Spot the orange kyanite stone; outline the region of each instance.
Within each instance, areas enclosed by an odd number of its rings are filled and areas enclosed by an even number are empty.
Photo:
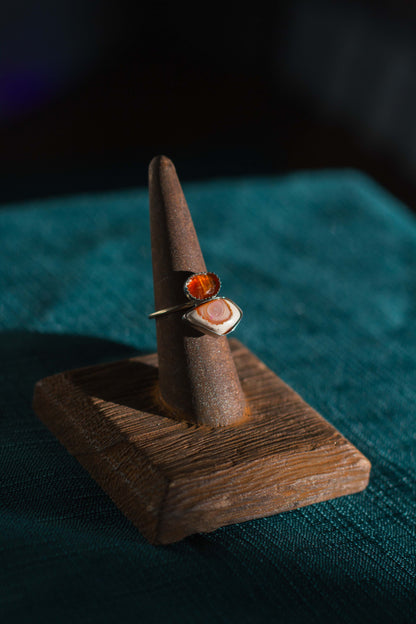
[[[193,299],[204,300],[214,297],[220,290],[220,281],[218,277],[215,273],[200,273],[192,276],[186,281],[185,289]]]

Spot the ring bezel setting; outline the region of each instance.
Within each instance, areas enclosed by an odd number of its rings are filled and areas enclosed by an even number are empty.
[[[196,301],[207,301],[217,296],[221,288],[221,281],[217,274],[212,272],[201,272],[199,273],[194,273],[188,277],[184,284],[184,292],[187,298]]]
[[[182,315],[182,319],[200,332],[214,336],[224,336],[234,330],[241,320],[243,314],[241,308],[229,299],[217,296],[221,288],[221,281],[217,274],[210,272],[198,272],[190,275],[186,280],[183,288],[187,301],[183,303],[150,313],[149,318],[157,318],[178,311],[188,310]]]
[[[241,308],[228,298],[222,297],[215,297],[192,308],[183,315],[182,319],[187,322],[193,327],[204,333],[215,336],[224,336],[234,331],[240,322],[243,315]],[[217,312],[212,313],[212,308],[217,308]]]

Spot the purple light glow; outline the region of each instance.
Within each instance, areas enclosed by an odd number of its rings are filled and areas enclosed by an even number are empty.
[[[48,75],[44,72],[25,69],[17,70],[0,73],[0,117],[5,118],[16,117],[29,112],[41,105],[53,95],[59,87],[52,73]]]

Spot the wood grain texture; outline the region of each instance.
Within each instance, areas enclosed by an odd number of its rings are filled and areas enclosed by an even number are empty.
[[[159,399],[157,354],[62,373],[42,380],[35,386],[34,409],[40,418],[110,496],[120,509],[151,543],[171,543],[197,532],[209,532],[221,526],[281,512],[362,490],[367,486],[371,466],[368,460],[332,426],[237,340],[229,340],[231,349],[242,387],[252,415],[242,423],[216,428],[176,421],[165,415]]]

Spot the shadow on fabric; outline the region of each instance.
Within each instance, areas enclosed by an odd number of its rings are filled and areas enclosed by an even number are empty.
[[[23,384],[30,384],[30,400],[33,390],[33,384],[44,376],[51,375],[69,369],[109,362],[143,354],[130,346],[99,338],[79,335],[55,334],[24,331],[9,331],[0,334],[0,347],[2,355],[0,363],[0,371],[8,376],[10,380],[14,378],[19,387]]]

